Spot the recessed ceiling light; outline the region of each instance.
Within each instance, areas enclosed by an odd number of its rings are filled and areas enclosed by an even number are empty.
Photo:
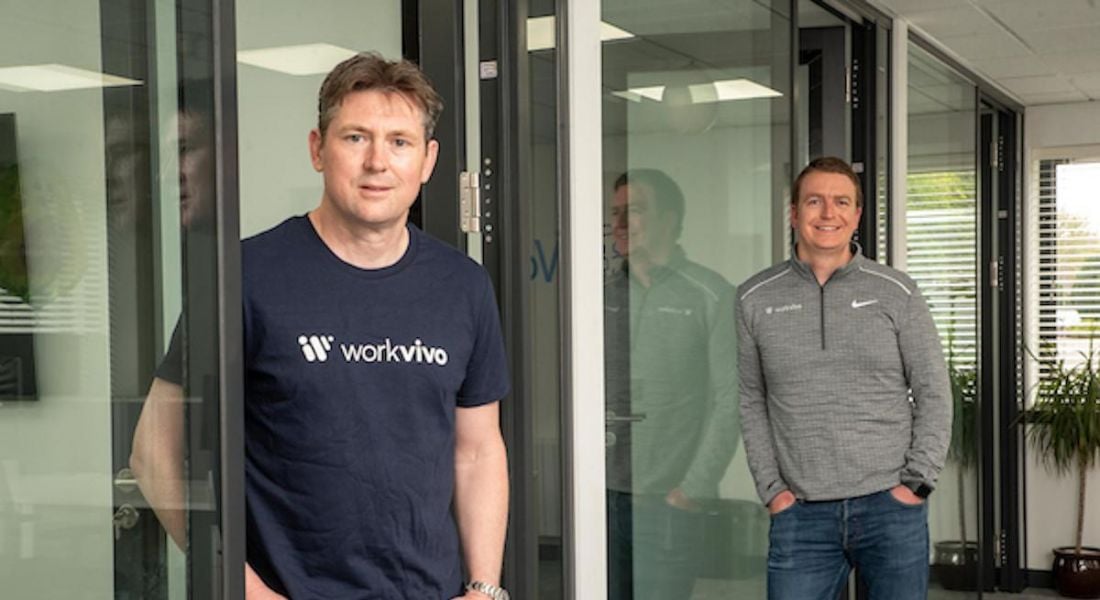
[[[693,104],[701,104],[737,100],[777,97],[782,97],[782,93],[747,79],[732,79],[691,85],[687,86],[688,96]],[[665,85],[638,87],[620,91],[611,91],[612,95],[636,102],[641,102],[644,98],[661,103],[664,99]]]
[[[648,87],[631,88],[623,91],[613,91],[612,94],[619,97],[635,102],[640,102],[644,99],[648,99],[659,103],[662,99],[665,86],[650,86]]]
[[[140,85],[141,81],[59,64],[43,64],[0,68],[0,87],[15,92],[38,91],[47,92],[110,87]]]
[[[556,21],[554,16],[533,17],[527,20],[527,42],[528,52],[555,48],[556,30]],[[601,40],[605,42],[636,37],[634,34],[606,22],[601,22]]]
[[[714,81],[714,85],[717,92],[717,101],[737,100],[776,97],[781,97],[782,93],[770,88],[747,79],[740,79]]]
[[[301,45],[276,47],[239,51],[237,55],[238,62],[261,68],[297,76],[327,73],[337,64],[355,55],[356,51],[324,43],[316,43]]]

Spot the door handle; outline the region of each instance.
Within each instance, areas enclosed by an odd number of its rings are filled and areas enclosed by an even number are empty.
[[[605,423],[609,424],[616,423],[635,423],[643,421],[646,419],[646,413],[633,413],[620,416],[612,411],[607,411],[605,415]]]
[[[124,467],[119,470],[115,475],[113,481],[114,486],[121,492],[128,493],[137,489],[138,483],[135,476],[130,468]]]

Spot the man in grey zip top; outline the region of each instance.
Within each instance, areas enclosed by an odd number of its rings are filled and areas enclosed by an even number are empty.
[[[926,599],[928,572],[927,499],[946,458],[951,426],[950,386],[941,344],[928,307],[912,279],[898,271],[866,259],[852,239],[863,209],[858,178],[846,162],[830,157],[813,160],[794,181],[789,218],[798,238],[791,259],[758,273],[740,286],[737,306],[741,421],[748,462],[760,496],[772,515],[768,564],[768,599],[835,600],[852,567],[857,567],[874,600]]]

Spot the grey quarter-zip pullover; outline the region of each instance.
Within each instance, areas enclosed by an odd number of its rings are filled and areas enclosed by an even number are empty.
[[[691,499],[717,498],[718,484],[734,454],[738,441],[735,357],[734,288],[716,272],[689,260],[678,245],[666,265],[652,269],[650,286],[643,286],[629,271],[628,262],[608,277],[605,286],[605,353],[609,446],[606,453],[608,489],[623,492],[664,496],[672,489],[679,486]]]
[[[740,415],[747,458],[761,500],[767,505],[778,493],[789,489],[800,499],[815,501],[856,497],[888,489],[901,483],[921,483],[933,487],[945,460],[951,433],[952,407],[950,385],[941,343],[927,304],[911,278],[897,270],[866,260],[854,244],[854,258],[821,286],[809,266],[795,257],[754,275],[738,288],[737,310],[739,359]]]

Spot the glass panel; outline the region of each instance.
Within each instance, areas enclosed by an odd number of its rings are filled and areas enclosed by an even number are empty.
[[[359,51],[376,51],[390,60],[402,57],[401,0],[342,1],[325,3],[324,11],[295,0],[237,0],[236,7],[238,58],[238,88],[241,234],[244,238],[271,228],[290,216],[304,214],[319,204],[322,181],[309,162],[307,134],[317,126],[317,94],[324,77],[337,63]]]
[[[0,30],[0,260],[0,575],[6,598],[220,598],[220,517],[214,484],[218,477],[218,351],[217,309],[213,123],[211,7],[208,2],[136,2],[23,4],[3,9]],[[166,538],[157,517],[171,530],[174,543]]]
[[[790,175],[790,14],[788,2],[739,0],[717,4],[704,0],[652,5],[643,11],[627,0],[607,0],[602,10],[607,38],[603,46],[603,167],[605,178],[605,347],[609,598],[764,598],[768,517],[758,498],[738,440],[732,286],[783,257],[786,243],[785,199]]]
[[[955,424],[948,460],[939,477],[936,493],[930,497],[929,514],[930,537],[934,547],[932,578],[940,587],[960,591],[957,595],[942,593],[942,597],[965,597],[965,590],[974,590],[977,572],[978,508],[978,440],[976,436],[978,364],[978,209],[976,179],[976,87],[911,42],[909,46],[908,123],[909,128],[906,221],[907,273],[917,282],[928,303],[943,342],[955,393]]]
[[[850,64],[850,30],[847,22],[811,0],[798,0],[799,57],[796,72],[800,92],[797,105],[799,117],[799,137],[798,156],[800,165],[806,165],[811,159],[823,156],[835,156],[851,161],[851,106],[848,96],[848,79],[847,70]]]
[[[555,42],[555,16],[558,0],[529,0],[527,29],[530,127],[526,139],[530,140],[530,178],[522,196],[531,199],[525,225],[530,229],[530,274],[526,296],[529,319],[525,320],[529,347],[530,378],[524,391],[532,408],[534,439],[534,486],[538,539],[537,598],[556,599],[564,597],[563,545],[562,430],[561,369],[560,255],[557,102],[558,53]]]
[[[889,180],[890,168],[889,155],[891,139],[890,132],[890,39],[891,31],[879,25],[876,29],[876,45],[875,112],[876,158],[875,163],[877,171],[875,175],[876,205],[877,250],[875,259],[882,264],[890,264],[889,249]]]

